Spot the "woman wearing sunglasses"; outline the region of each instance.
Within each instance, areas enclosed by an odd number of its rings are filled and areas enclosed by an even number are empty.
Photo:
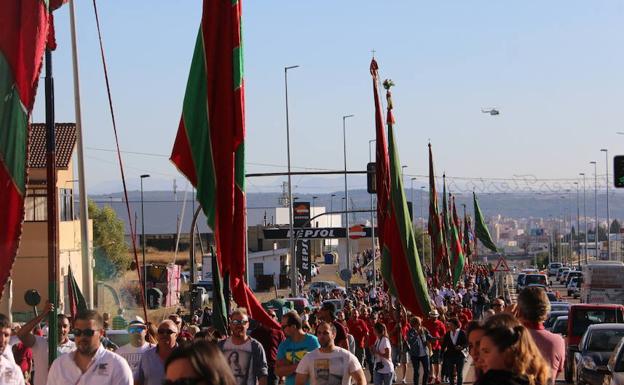
[[[166,378],[163,382],[164,385],[237,385],[231,371],[220,350],[216,345],[206,341],[199,340],[190,345],[178,348],[174,350],[165,363],[166,374]]]

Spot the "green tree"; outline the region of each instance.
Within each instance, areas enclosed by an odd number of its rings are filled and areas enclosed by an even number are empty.
[[[620,233],[621,225],[617,219],[614,219],[611,224],[610,227],[610,234],[618,234]]]
[[[132,260],[128,253],[128,248],[124,239],[124,222],[117,217],[116,213],[111,207],[107,206],[100,208],[92,201],[88,201],[89,216],[93,221],[93,251],[95,262],[95,277],[99,280],[104,280],[118,277],[129,268]]]
[[[420,257],[423,258],[424,256],[425,263],[431,267],[431,248],[430,237],[425,233],[424,240],[424,252],[423,249],[423,233],[422,228],[418,227],[414,227],[414,234],[415,236],[417,249]]]

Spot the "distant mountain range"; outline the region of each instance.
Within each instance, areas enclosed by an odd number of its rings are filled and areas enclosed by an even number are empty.
[[[569,216],[576,220],[576,193],[570,194],[486,193],[478,195],[480,207],[487,218],[498,215],[510,218],[543,218]],[[144,203],[147,233],[174,233],[178,219],[181,215],[184,197],[184,193],[169,191],[144,191]],[[269,192],[271,193],[248,193],[248,225],[254,225],[262,223],[264,212],[280,206],[281,193]],[[332,193],[296,194],[298,203],[304,201],[313,202],[316,207],[326,207],[328,212],[333,205],[334,211],[342,210],[344,191],[336,191],[332,199]],[[105,195],[91,195],[90,198],[100,205],[111,205],[127,224],[127,212],[122,199],[123,193],[103,194]],[[364,190],[349,190],[349,209],[370,209],[370,195]],[[428,216],[428,191],[414,190],[414,217]],[[610,204],[611,220],[624,218],[624,196],[615,192],[610,195]],[[472,194],[456,194],[458,215],[464,214],[462,206],[464,203],[469,214],[473,216]],[[128,191],[132,215],[140,216],[140,191]],[[189,190],[182,228],[190,226],[193,205],[198,206],[191,199],[192,194]],[[599,219],[603,221],[606,217],[605,193],[598,194]],[[594,217],[594,203],[593,194],[587,194],[586,211],[589,217]],[[371,217],[368,213],[357,213],[354,220],[363,223]],[[580,214],[583,215],[582,193],[580,199]],[[408,201],[413,195],[409,189],[406,193]],[[203,215],[199,223],[206,223]]]

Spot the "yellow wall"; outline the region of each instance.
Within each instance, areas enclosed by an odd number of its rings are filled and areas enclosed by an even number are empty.
[[[12,270],[13,288],[13,312],[25,312],[33,310],[24,301],[24,292],[29,289],[35,289],[39,291],[44,303],[48,296],[47,222],[24,222],[21,240],[17,256]],[[66,286],[65,277],[67,276],[70,263],[77,282],[82,291],[82,268],[80,222],[78,220],[58,222],[59,238],[59,300],[62,305],[60,310],[67,312],[63,307],[66,303]],[[71,181],[74,177],[71,163],[67,170],[57,170],[57,188],[75,188],[74,194],[77,194],[77,184]],[[30,181],[41,181],[46,179],[46,169],[29,169],[29,177]],[[90,220],[88,226],[90,244],[89,245],[89,252],[91,256],[93,249],[92,240],[92,221]],[[79,203],[75,200],[75,206]]]

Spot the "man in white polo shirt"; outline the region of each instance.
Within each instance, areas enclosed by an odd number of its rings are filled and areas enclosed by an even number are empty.
[[[48,374],[47,385],[133,385],[132,371],[124,358],[104,348],[99,340],[104,334],[102,317],[97,311],[89,310],[78,314],[75,319],[73,333],[75,337],[76,349],[72,353],[62,355],[53,362]]]
[[[8,344],[11,336],[11,324],[8,318],[4,314],[0,314],[0,385],[24,385],[25,382],[23,374],[19,366],[11,359],[4,355],[6,350],[11,350],[11,346]]]

